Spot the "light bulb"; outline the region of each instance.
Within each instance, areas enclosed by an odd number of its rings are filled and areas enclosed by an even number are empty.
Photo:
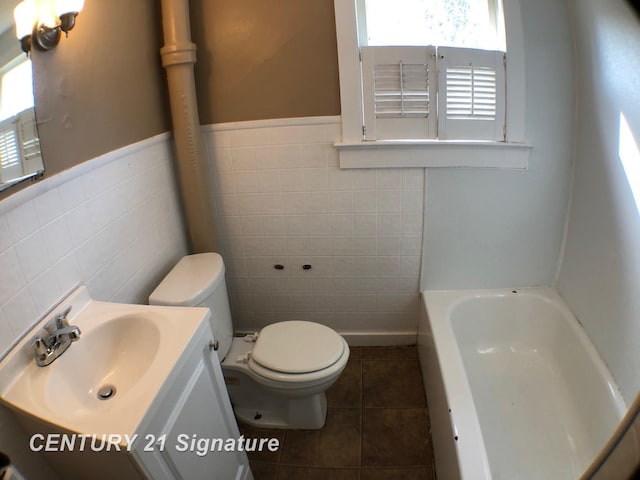
[[[21,39],[32,34],[34,25],[36,19],[35,10],[35,5],[34,0],[23,0],[14,8],[14,18],[16,26],[16,35],[18,39]]]
[[[77,13],[81,11],[84,4],[84,0],[55,0],[55,9],[58,16],[69,13]]]

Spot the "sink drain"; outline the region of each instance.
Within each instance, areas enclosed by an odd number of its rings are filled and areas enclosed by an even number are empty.
[[[116,394],[116,390],[115,386],[111,385],[104,385],[98,390],[97,397],[100,400],[106,400],[111,398]]]

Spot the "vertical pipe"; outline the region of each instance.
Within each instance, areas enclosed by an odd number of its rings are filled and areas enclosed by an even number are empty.
[[[161,50],[162,62],[167,74],[174,139],[176,147],[178,176],[190,247],[192,253],[219,251],[214,212],[210,192],[209,177],[204,152],[199,120],[193,67],[196,61],[196,46],[191,40],[188,0],[162,0],[162,9],[164,45]]]

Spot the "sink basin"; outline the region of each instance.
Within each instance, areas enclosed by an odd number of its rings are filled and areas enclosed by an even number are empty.
[[[122,316],[108,320],[81,336],[80,340],[55,361],[47,379],[45,400],[53,410],[60,405],[66,405],[73,415],[90,414],[93,409],[102,407],[96,403],[114,398],[116,393],[120,396],[128,395],[149,369],[158,354],[161,334],[158,325],[147,315],[136,314]],[[99,391],[105,387],[110,388],[111,394],[107,395],[107,390]]]
[[[25,337],[0,364],[0,397],[8,406],[60,428],[75,432],[132,434],[140,423],[163,386],[179,368],[184,352],[189,350],[190,343],[202,338],[207,328],[210,314],[209,309],[115,304],[91,300],[85,287],[80,287]],[[69,305],[73,305],[68,322],[79,327],[82,333],[76,342],[50,365],[43,367],[37,366],[30,346],[36,334],[56,313]]]

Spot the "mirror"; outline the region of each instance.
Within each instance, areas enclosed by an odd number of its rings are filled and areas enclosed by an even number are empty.
[[[44,166],[37,129],[34,104],[32,68],[31,61],[21,50],[19,41],[16,37],[13,19],[13,10],[20,0],[12,0],[0,2],[0,191],[27,179],[41,175],[44,171]]]

